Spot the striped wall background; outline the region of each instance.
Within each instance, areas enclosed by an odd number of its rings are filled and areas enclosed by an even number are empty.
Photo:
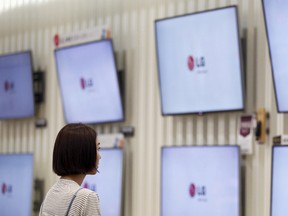
[[[55,33],[71,33],[101,25],[106,25],[111,28],[117,55],[118,68],[125,70],[125,99],[126,121],[122,123],[94,126],[98,133],[105,133],[118,132],[120,125],[130,125],[135,127],[135,136],[127,139],[125,148],[126,156],[124,211],[124,216],[160,216],[160,154],[162,146],[187,145],[221,145],[228,144],[235,145],[237,137],[237,119],[241,113],[228,113],[210,114],[201,116],[191,115],[172,117],[162,117],[161,114],[155,50],[154,29],[154,20],[160,18],[236,4],[239,8],[239,17],[242,37],[246,37],[247,47],[247,52],[245,56],[246,66],[246,95],[247,113],[253,113],[258,107],[264,107],[270,114],[270,134],[265,144],[260,145],[255,142],[253,146],[253,155],[243,157],[243,163],[246,169],[243,210],[244,216],[269,216],[270,192],[271,153],[272,137],[288,130],[284,125],[287,120],[283,114],[277,114],[269,59],[268,55],[261,1],[257,0],[116,0],[1,0],[0,4],[0,54],[29,49],[33,50],[34,68],[45,70],[46,82],[46,89],[45,102],[37,107],[37,116],[33,119],[0,121],[0,153],[34,152],[35,158],[35,178],[45,179],[45,193],[58,177],[51,170],[51,158],[55,137],[58,131],[64,124],[63,114],[57,79],[53,54],[53,37]],[[36,129],[34,125],[37,118],[46,118],[48,122],[47,128]]]

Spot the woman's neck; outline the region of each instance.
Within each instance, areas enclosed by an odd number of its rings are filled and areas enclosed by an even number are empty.
[[[74,181],[78,184],[81,185],[86,175],[84,174],[79,174],[75,175],[63,176],[61,176],[61,179],[73,180]]]

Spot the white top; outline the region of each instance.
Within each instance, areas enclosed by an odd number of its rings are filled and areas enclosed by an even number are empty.
[[[72,180],[60,179],[50,188],[42,204],[40,211],[39,216],[64,216],[66,213],[70,203],[75,193],[80,187],[77,183]],[[71,216],[101,216],[99,199],[98,194],[91,190],[84,188],[78,192],[76,197],[73,202],[69,214]]]

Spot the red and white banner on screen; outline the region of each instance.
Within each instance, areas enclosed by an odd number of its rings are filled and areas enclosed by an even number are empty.
[[[101,144],[101,148],[123,148],[125,143],[125,139],[123,134],[121,133],[113,133],[111,134],[100,134],[99,133],[98,138]]]
[[[241,153],[244,154],[249,154],[249,155],[253,153],[253,142],[255,123],[255,115],[251,114],[252,115],[244,114],[246,115],[242,115],[239,117],[238,132],[237,142],[241,149]]]
[[[63,34],[56,33],[54,36],[53,41],[56,48],[68,46],[81,43],[98,40],[111,38],[111,32],[107,27],[103,26],[99,27],[95,27],[87,30],[83,30],[75,32]]]

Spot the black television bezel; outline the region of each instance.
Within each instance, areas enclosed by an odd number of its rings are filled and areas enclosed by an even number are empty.
[[[28,50],[19,51],[7,53],[6,54],[2,54],[1,53],[0,58],[5,57],[19,55],[27,53],[29,54],[29,57],[31,69],[30,78],[31,76],[32,93],[33,105],[32,103],[33,108],[33,112],[31,114],[27,115],[25,115],[17,117],[0,117],[0,120],[12,120],[27,119],[35,117],[36,113],[35,93],[34,84],[34,80],[33,76],[34,72],[33,67],[33,59],[32,50],[28,49]]]
[[[285,111],[280,111],[278,95],[277,97],[277,91],[275,77],[275,72],[273,64],[273,56],[271,51],[272,49],[270,41],[269,31],[268,28],[269,28],[267,22],[267,18],[265,8],[265,0],[262,0],[262,8],[264,20],[265,30],[267,40],[269,56],[270,61],[270,65],[272,73],[273,84],[275,99],[276,101],[277,113],[288,113],[288,109]]]
[[[66,110],[64,104],[63,97],[64,97],[60,80],[60,73],[57,59],[56,52],[61,50],[70,49],[75,47],[79,47],[84,46],[91,44],[95,44],[100,43],[105,41],[109,41],[111,43],[114,65],[117,81],[118,87],[117,87],[119,94],[121,105],[122,112],[122,116],[120,119],[116,120],[112,120],[93,122],[95,121],[87,122],[81,122],[90,125],[95,125],[108,124],[124,122],[125,118],[124,99],[123,91],[121,91],[121,87],[120,78],[119,76],[121,75],[117,69],[117,68],[114,45],[113,43],[113,39],[109,38],[110,39],[102,39],[96,40],[80,43],[75,44],[54,49],[54,57],[56,66],[56,70],[58,81],[58,86],[60,91],[61,97],[61,101],[64,115],[64,119],[66,123],[71,123],[73,122],[68,122],[66,116]]]
[[[179,15],[154,20],[155,40],[156,58],[157,62],[158,82],[160,96],[161,108],[161,112],[162,116],[178,116],[191,114],[195,114],[199,115],[212,113],[225,113],[240,112],[244,112],[245,110],[246,104],[245,97],[246,99],[245,92],[246,94],[245,87],[245,76],[244,71],[243,58],[240,33],[239,17],[238,12],[238,6],[236,5],[232,5],[230,6],[220,7],[196,12]],[[157,29],[157,25],[156,27],[157,22],[166,21],[166,20],[178,18],[190,16],[207,13],[216,11],[221,10],[229,9],[230,8],[235,8],[235,10],[237,34],[239,57],[241,82],[242,102],[243,107],[238,109],[215,110],[207,110],[186,112],[179,112],[164,113],[163,104],[163,97],[161,87],[160,70],[159,55],[158,48]]]
[[[182,148],[186,149],[191,148],[236,148],[238,152],[238,177],[239,185],[238,190],[239,198],[238,196],[239,204],[239,209],[238,216],[241,216],[242,212],[242,208],[241,210],[242,204],[242,196],[241,192],[242,188],[241,171],[241,157],[240,146],[236,145],[182,145],[180,146],[162,146],[161,149],[161,156],[160,161],[161,165],[160,169],[161,174],[160,181],[160,206],[160,216],[166,216],[164,215],[163,214],[163,198],[162,200],[163,194],[163,185],[162,183],[164,178],[163,177],[163,155],[164,149],[175,149]]]

